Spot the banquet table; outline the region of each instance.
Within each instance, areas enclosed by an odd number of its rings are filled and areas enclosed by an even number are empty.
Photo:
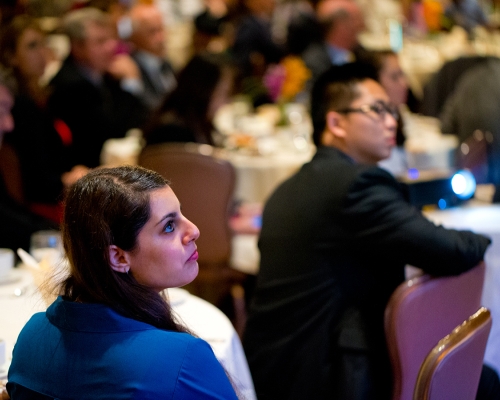
[[[219,360],[226,370],[244,398],[248,400],[255,400],[256,396],[247,362],[240,340],[229,319],[216,307],[180,288],[168,289],[168,294],[173,310],[181,321],[197,335],[208,342]],[[18,335],[24,325],[35,312],[45,311],[46,306],[34,284],[32,275],[26,267],[20,266],[12,272],[8,281],[0,284],[0,340],[5,341],[5,363],[0,365],[0,380],[5,380],[11,359],[12,351]]]

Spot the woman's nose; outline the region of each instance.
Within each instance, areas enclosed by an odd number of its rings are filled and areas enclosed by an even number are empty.
[[[186,244],[192,241],[194,241],[198,239],[200,235],[200,232],[198,228],[195,224],[188,220],[186,220],[188,225],[184,239]]]

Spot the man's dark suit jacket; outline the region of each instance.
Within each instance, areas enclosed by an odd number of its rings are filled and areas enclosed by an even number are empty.
[[[159,107],[160,107],[166,96],[175,88],[176,84],[175,75],[171,64],[164,60],[161,70],[154,76],[151,75],[151,71],[148,70],[141,59],[136,53],[132,53],[131,56],[136,63],[140,71],[143,85],[143,93],[139,96],[146,108],[150,111],[154,111]],[[162,76],[169,83],[169,87],[164,87],[162,80]]]
[[[121,89],[119,82],[110,76],[105,75],[100,86],[95,85],[81,73],[71,56],[64,61],[61,68],[50,83],[52,93],[49,100],[49,108],[54,116],[63,120],[69,127],[72,133],[72,141],[71,152],[74,165],[81,164],[94,168],[100,164],[99,158],[103,143],[110,138],[124,137],[127,130],[142,126],[145,112],[141,102],[131,94]]]
[[[449,230],[434,225],[409,204],[402,186],[388,173],[380,168],[357,164],[335,148],[320,147],[312,161],[279,187],[269,199],[263,212],[263,224],[259,242],[261,264],[244,339],[244,346],[259,399],[389,399],[392,383],[383,327],[384,309],[391,294],[404,279],[404,265],[411,264],[437,276],[457,274],[474,266],[481,260],[490,240],[470,232]]]

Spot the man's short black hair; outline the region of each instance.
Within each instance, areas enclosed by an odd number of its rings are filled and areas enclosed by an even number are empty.
[[[311,115],[313,126],[313,141],[316,146],[320,146],[322,137],[326,124],[325,118],[328,111],[337,109],[346,108],[358,97],[357,84],[367,79],[371,79],[377,81],[377,71],[373,66],[366,63],[358,62],[354,62],[337,66],[333,66],[318,77],[313,86],[311,94]]]

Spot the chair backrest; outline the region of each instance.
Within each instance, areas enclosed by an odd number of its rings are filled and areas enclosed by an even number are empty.
[[[228,223],[232,204],[232,199],[235,183],[235,174],[234,167],[227,161],[216,158],[212,155],[214,150],[211,146],[192,143],[167,143],[145,147],[139,156],[139,165],[156,171],[171,182],[171,186],[180,201],[183,214],[190,220],[197,225],[201,233],[197,243],[200,258],[198,263],[227,263],[230,257],[231,239],[231,234]]]
[[[431,277],[426,275],[406,281],[397,288],[391,297],[386,308],[385,317],[385,328],[387,343],[393,371],[393,400],[411,400],[420,367],[426,356],[437,342],[479,309],[481,301],[485,270],[485,264],[481,262],[478,266],[458,276],[438,277]]]
[[[447,336],[440,340],[427,356],[423,363],[418,376],[414,394],[414,400],[439,400],[443,399],[474,400],[476,396],[483,364],[485,350],[492,323],[490,312],[486,308],[482,308],[461,325],[457,327]]]

